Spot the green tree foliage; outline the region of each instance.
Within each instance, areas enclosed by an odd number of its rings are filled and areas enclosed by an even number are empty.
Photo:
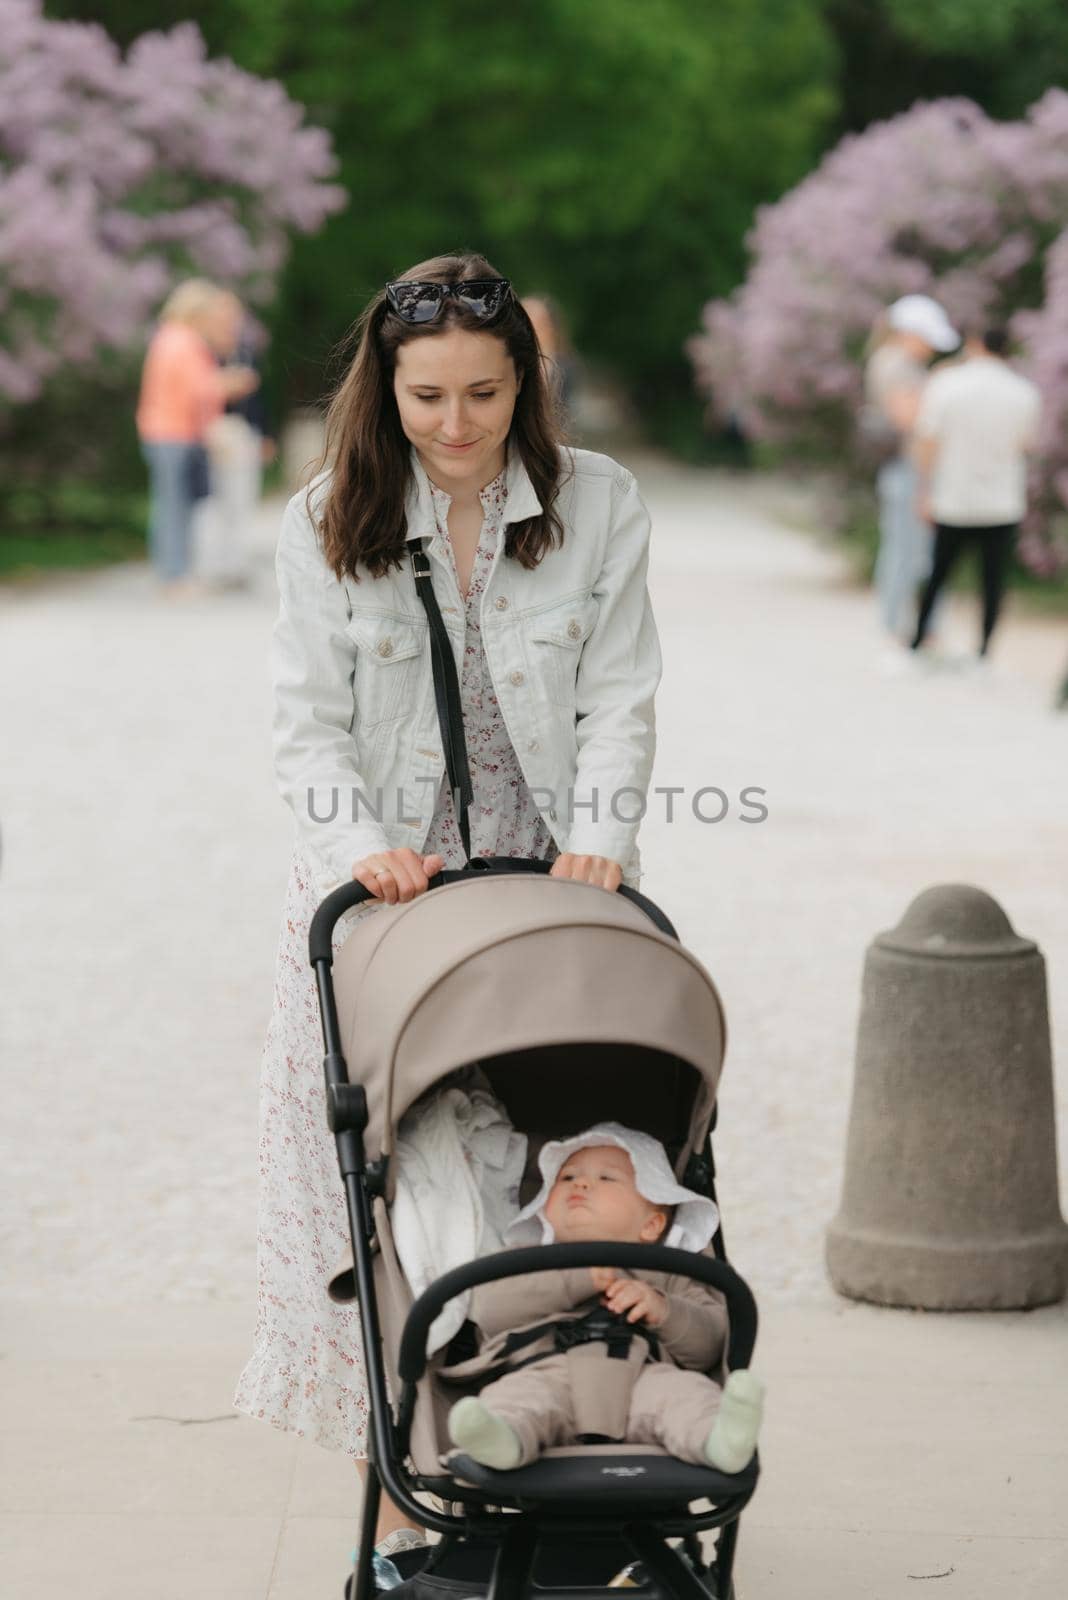
[[[838,91],[840,106],[838,131],[857,131],[909,108],[917,100],[963,95],[977,102],[992,117],[1018,119],[1049,87],[1062,86],[1068,78],[1068,7],[1063,0],[824,0],[823,12],[837,43],[839,59]]]
[[[834,112],[832,48],[815,0],[515,0],[430,0],[396,7],[374,0],[234,0],[196,17],[213,54],[227,54],[253,73],[278,78],[334,138],[352,205],[315,239],[298,242],[274,314],[274,377],[288,401],[313,399],[323,391],[325,359],[370,293],[390,276],[433,253],[464,246],[481,249],[525,291],[548,291],[562,304],[578,350],[611,363],[652,404],[672,387],[689,402],[690,382],[680,349],[705,298],[729,290],[744,270],[743,239],[756,205],[781,193],[812,164]],[[122,42],[171,19],[164,0],[100,0],[90,10]],[[89,5],[51,5],[52,14],[84,14]]]
[[[901,33],[931,51],[956,50],[967,56],[987,55],[1013,48],[1029,31],[1035,34],[1050,30],[1064,37],[1066,30],[1064,8],[1060,0],[997,0],[996,5],[987,0],[890,0],[888,8]]]
[[[966,94],[995,117],[1017,117],[1050,85],[1068,79],[1068,4],[1063,0],[510,0],[417,0],[397,8],[381,0],[235,0],[211,9],[173,0],[50,0],[49,14],[99,20],[121,44],[193,13],[213,54],[228,54],[250,71],[277,77],[334,136],[353,204],[317,238],[298,242],[272,317],[275,343],[269,380],[279,406],[321,395],[326,357],[368,294],[390,274],[445,247],[480,246],[525,289],[550,291],[565,308],[579,350],[604,359],[629,379],[647,416],[677,407],[696,420],[680,346],[705,299],[725,293],[744,276],[744,239],[757,205],[786,191],[839,135],[905,109],[917,99]]]
[[[394,6],[338,0],[237,0],[227,11],[235,23],[223,46],[252,71],[279,76],[335,138],[353,205],[315,240],[299,243],[285,283],[277,325],[292,388],[311,395],[320,391],[322,357],[368,294],[390,275],[429,255],[459,246],[480,247],[525,290],[545,289],[565,307],[579,349],[611,362],[650,400],[672,382],[685,392],[680,343],[693,325],[697,292],[735,283],[742,268],[742,241],[756,204],[779,194],[810,165],[832,111],[833,54],[812,0],[530,0]]]
[[[1050,87],[1063,87],[1068,80],[1068,7],[1063,0],[893,0],[893,10],[901,33],[920,48],[936,53],[952,52],[985,78],[976,96],[992,116],[1017,118]]]

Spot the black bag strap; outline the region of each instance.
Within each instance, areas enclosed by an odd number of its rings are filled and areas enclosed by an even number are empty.
[[[461,693],[452,647],[433,587],[430,562],[421,539],[412,543],[411,557],[417,592],[428,618],[436,704],[450,788],[464,852],[469,861],[471,854],[469,808],[474,797],[465,739]]]

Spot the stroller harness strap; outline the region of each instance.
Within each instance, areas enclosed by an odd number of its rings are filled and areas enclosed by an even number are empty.
[[[465,856],[470,860],[471,854],[469,808],[473,799],[473,789],[466,746],[460,685],[451,643],[433,587],[430,562],[424,547],[425,540],[413,541],[411,556],[417,592],[427,616],[430,633],[431,659],[438,719],[450,788]]]
[[[507,1372],[511,1373],[581,1345],[597,1342],[606,1343],[608,1359],[626,1360],[635,1337],[643,1338],[649,1346],[648,1360],[659,1360],[660,1345],[655,1332],[640,1325],[628,1323],[625,1318],[602,1307],[597,1307],[581,1318],[554,1320],[510,1334],[505,1341],[503,1358],[492,1366],[484,1376],[484,1381],[489,1382]],[[510,1360],[511,1355],[547,1337],[552,1337],[553,1346],[517,1362]]]

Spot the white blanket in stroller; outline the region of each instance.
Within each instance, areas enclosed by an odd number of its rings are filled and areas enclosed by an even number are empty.
[[[414,1295],[418,1296],[432,1281],[454,1267],[502,1248],[504,1231],[518,1214],[520,1185],[525,1165],[527,1139],[513,1128],[502,1105],[489,1090],[448,1088],[412,1108],[400,1121],[395,1152],[396,1191],[391,1210],[391,1225],[398,1259]],[[431,1326],[427,1353],[435,1352],[449,1342],[466,1319],[469,1295],[451,1301]]]

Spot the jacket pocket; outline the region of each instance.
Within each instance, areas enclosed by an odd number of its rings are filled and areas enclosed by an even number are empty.
[[[583,646],[595,626],[599,609],[597,601],[586,595],[579,594],[527,617],[532,666],[552,702],[574,709],[578,666]]]
[[[426,625],[378,612],[353,613],[345,630],[357,647],[353,686],[355,716],[354,726],[366,731],[400,719],[415,707],[427,636]]]

